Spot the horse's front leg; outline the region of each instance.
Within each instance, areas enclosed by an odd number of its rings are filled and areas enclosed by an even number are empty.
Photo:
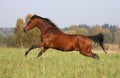
[[[28,53],[33,49],[42,47],[37,45],[32,45],[25,53],[25,57],[27,57]]]
[[[45,54],[45,51],[49,48],[42,48],[40,52],[39,52],[37,57],[41,56],[44,52]]]

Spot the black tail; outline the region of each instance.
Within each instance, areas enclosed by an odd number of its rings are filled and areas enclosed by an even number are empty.
[[[100,34],[91,36],[89,36],[87,37],[97,43],[99,43],[99,44],[105,53],[107,53],[104,48],[103,44],[104,40],[104,36],[101,32]]]

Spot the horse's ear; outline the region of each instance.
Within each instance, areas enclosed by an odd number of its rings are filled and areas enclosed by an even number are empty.
[[[35,14],[32,16],[37,17],[39,16]]]
[[[37,16],[35,13],[33,16]]]
[[[30,18],[33,19],[37,17],[37,15],[34,15]]]

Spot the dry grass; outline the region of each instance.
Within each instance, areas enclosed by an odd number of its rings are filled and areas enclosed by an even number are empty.
[[[120,53],[120,50],[119,45],[115,44],[105,44],[104,46],[106,51],[107,51],[108,54],[115,53],[113,54],[117,53]],[[104,52],[99,45],[95,46],[97,45],[92,46],[94,47],[93,50],[93,52],[98,53],[103,53]]]
[[[51,50],[49,50],[43,55],[39,58],[35,60],[34,59],[39,51],[39,49],[34,50],[29,54],[27,58],[24,57],[24,53],[26,49],[7,48],[0,48],[0,78],[120,78],[120,54],[104,54],[103,52],[99,53],[98,53],[101,59],[99,60],[95,60],[91,58],[87,57],[85,57],[81,55],[77,52],[66,53],[59,51],[49,49]]]

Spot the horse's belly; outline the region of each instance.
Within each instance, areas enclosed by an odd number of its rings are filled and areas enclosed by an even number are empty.
[[[76,50],[75,46],[76,48],[75,44],[77,44],[72,42],[66,41],[63,40],[64,41],[60,42],[61,41],[53,43],[53,45],[54,46],[50,47],[58,50],[67,51],[71,51]]]

